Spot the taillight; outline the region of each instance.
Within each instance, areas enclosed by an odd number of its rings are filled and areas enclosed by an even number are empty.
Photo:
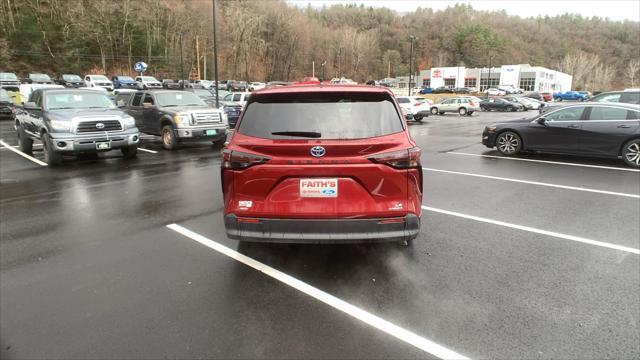
[[[247,168],[251,166],[264,163],[270,160],[270,158],[263,156],[225,149],[222,152],[222,159],[223,157],[222,167],[228,169],[233,169],[238,170]]]
[[[376,163],[383,164],[396,168],[401,169],[406,169],[411,168],[420,167],[420,162],[421,150],[417,147],[412,148],[398,151],[384,153],[368,157],[369,160]]]
[[[417,102],[412,106],[419,106],[423,104],[419,102]]]

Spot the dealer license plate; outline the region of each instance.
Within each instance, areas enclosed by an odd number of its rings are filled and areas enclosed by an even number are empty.
[[[215,135],[217,134],[217,130],[213,129],[215,130],[205,130],[205,134],[208,135]]]
[[[96,142],[96,149],[99,150],[108,150],[111,148],[111,144],[110,141],[106,141],[102,142]]]
[[[311,179],[300,179],[300,197],[323,197],[334,198],[338,196],[338,179],[334,178],[315,178]]]

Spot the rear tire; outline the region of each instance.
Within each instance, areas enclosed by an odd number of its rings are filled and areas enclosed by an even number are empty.
[[[640,138],[631,140],[624,144],[622,151],[622,157],[624,161],[628,166],[636,168],[640,168]]]
[[[50,139],[45,132],[42,136],[43,149],[45,161],[48,165],[52,167],[60,165],[62,162],[62,153],[56,152],[53,144]]]
[[[423,115],[415,115],[414,118],[415,121],[420,123],[420,121],[421,123],[423,119]]]
[[[511,156],[515,155],[521,151],[522,147],[522,142],[521,138],[517,133],[510,131],[504,131],[497,136],[496,141],[496,147],[499,152],[503,155],[507,156]]]
[[[16,131],[20,149],[23,152],[29,155],[33,154],[32,153],[33,147],[33,140],[28,137],[28,136],[23,129],[21,124],[18,124],[17,127]]]
[[[172,150],[176,149],[177,145],[177,140],[175,132],[172,125],[166,125],[162,127],[162,140],[163,148],[167,150]]]
[[[122,147],[121,150],[124,159],[131,159],[136,157],[138,148],[137,145],[133,145],[133,146]]]
[[[467,109],[463,107],[459,108],[458,112],[460,116],[465,116],[467,113]]]
[[[439,113],[438,109],[436,107],[432,107],[434,108],[431,108],[430,112],[432,113],[430,114],[436,115]]]

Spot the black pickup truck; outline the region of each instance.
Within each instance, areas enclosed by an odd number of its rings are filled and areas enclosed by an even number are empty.
[[[33,91],[24,106],[16,109],[15,126],[20,148],[24,153],[31,154],[33,141],[38,140],[42,141],[45,159],[50,166],[61,164],[63,154],[93,153],[117,149],[121,150],[125,158],[131,158],[136,156],[139,139],[139,132],[132,117],[117,108],[109,98],[101,91],[85,89],[55,88],[57,89],[37,89]]]
[[[208,140],[216,144],[224,142],[226,138],[228,123],[226,114],[219,109],[209,107],[205,102],[192,92],[177,90],[146,90],[137,92],[128,98],[125,104],[119,103],[120,107],[135,119],[136,125],[143,133],[161,136],[163,147],[168,150],[174,150],[181,141],[189,141]]]

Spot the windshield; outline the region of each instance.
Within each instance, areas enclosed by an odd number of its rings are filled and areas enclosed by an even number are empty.
[[[51,80],[49,76],[45,74],[30,74],[29,77],[31,79],[41,81],[49,81]]]
[[[153,77],[148,76],[145,76],[141,77],[143,81],[152,82],[158,82],[158,80]]]
[[[131,77],[127,76],[119,76],[116,78],[120,81],[134,81]]]
[[[108,81],[110,80],[106,77],[101,75],[93,75],[92,78],[94,81]]]
[[[0,101],[12,101],[11,98],[6,90],[2,89],[0,89]]]
[[[209,91],[204,89],[194,89],[193,93],[194,92],[197,95],[201,97],[209,97],[216,96]]]
[[[91,91],[79,91],[77,92],[58,92],[47,94],[45,94],[45,109],[50,110],[77,109],[103,108],[108,109],[116,108],[113,103],[106,95]]]
[[[163,107],[182,106],[208,106],[198,96],[192,93],[186,92],[165,92],[161,93],[156,93],[156,100],[158,105]]]
[[[394,105],[391,98],[386,94],[376,93],[337,92],[333,93],[316,93],[276,94],[255,96],[253,102],[249,103],[237,132],[258,138],[279,139],[309,138],[305,134],[314,134],[313,138],[326,139],[356,139],[374,137],[396,133],[403,130],[402,122]]]
[[[12,73],[0,73],[0,80],[12,80],[16,81],[18,80],[16,75]]]
[[[81,79],[78,75],[74,75],[64,74],[66,75],[62,75],[63,80],[70,81],[81,81]]]

